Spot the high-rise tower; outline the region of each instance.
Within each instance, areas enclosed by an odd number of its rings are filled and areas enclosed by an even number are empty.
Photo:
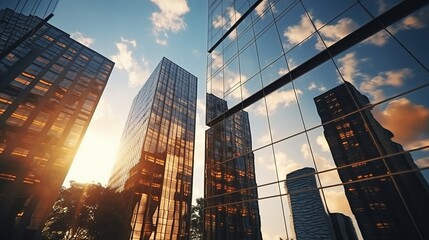
[[[41,25],[25,39],[21,37],[26,35],[15,35],[20,28],[32,28],[43,20],[35,16],[27,16],[9,9],[2,9],[0,13],[1,25],[0,34],[1,38],[0,47],[2,51],[11,46],[4,58],[0,59],[0,229],[0,239],[30,239],[38,237],[48,216],[80,143],[87,128],[115,63],[72,39],[68,34],[47,23]]]
[[[132,228],[130,239],[189,239],[192,193],[192,179],[195,129],[197,78],[166,58],[163,58],[134,99],[128,117],[124,130],[118,155],[108,186],[123,193],[129,205],[131,229]]]
[[[429,223],[427,219],[429,212],[429,186],[409,153],[405,153],[401,145],[391,140],[393,134],[388,130],[382,127],[372,114],[368,98],[360,93],[352,84],[346,82],[330,90],[314,99],[324,128],[324,134],[337,167],[339,175],[344,185],[346,195],[352,211],[356,218],[362,234],[365,239],[391,239],[402,238],[417,239],[421,238],[425,239],[429,238]]]
[[[253,239],[257,240],[262,239],[260,224],[259,207],[257,201],[249,201],[258,198],[255,177],[255,160],[254,155],[251,151],[252,147],[251,142],[251,136],[248,113],[243,111],[223,123],[206,131],[206,160],[205,197],[206,201],[205,224],[205,238],[209,240],[212,239]],[[224,111],[227,107],[227,102],[213,95],[209,94],[206,100],[210,106],[217,106],[215,111]],[[215,114],[215,112],[207,112],[208,116]],[[220,162],[224,159],[228,159],[227,162]]]
[[[331,220],[332,224],[335,234],[336,240],[358,240],[358,238],[354,227],[351,218],[341,213],[330,213],[329,216]]]
[[[324,208],[316,182],[315,174],[315,170],[311,168],[303,168],[287,174],[286,178],[285,187],[287,188],[293,220],[294,231],[296,235],[296,239],[335,239],[334,232],[329,218]]]

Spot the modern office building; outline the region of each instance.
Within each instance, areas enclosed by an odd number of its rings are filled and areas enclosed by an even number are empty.
[[[12,52],[16,47],[32,35],[45,23],[53,16],[53,12],[57,6],[58,0],[45,0],[31,1],[10,0],[0,2],[0,11],[5,12],[0,15],[0,58],[4,58],[8,54]]]
[[[285,186],[287,190],[293,221],[294,230],[296,239],[326,239],[324,240],[335,239],[334,232],[329,218],[323,205],[317,185],[315,175],[315,170],[312,168],[303,168],[287,174],[286,179]]]
[[[258,201],[250,201],[253,199],[258,199],[258,194],[256,189],[254,156],[250,149],[252,149],[251,136],[248,113],[244,111],[242,111],[222,123],[206,131],[206,141],[207,147],[205,167],[206,168],[205,189],[206,208],[205,217],[205,239],[262,239],[260,224]],[[209,93],[206,100],[212,106],[216,106],[215,111],[225,111],[227,108],[227,102]],[[215,114],[216,112],[207,113],[208,116]],[[231,159],[227,162],[221,162],[225,159]]]
[[[49,24],[42,24],[38,30],[11,49],[4,58],[0,58],[0,210],[0,239],[34,239],[38,238],[71,164],[75,154],[91,119],[115,63],[72,39],[68,34]],[[0,13],[2,27],[0,35],[2,40],[0,47],[4,50],[5,40],[10,39],[10,34],[16,34],[15,30],[26,24],[37,24],[43,20],[35,16],[25,16],[10,9],[2,9]]]
[[[109,187],[123,193],[129,205],[131,229],[130,239],[189,239],[189,235],[191,212],[193,163],[195,134],[197,78],[171,61],[164,57],[150,76],[133,101],[123,133],[117,160],[108,184]]]
[[[429,238],[429,223],[427,219],[429,212],[429,186],[413,160],[409,153],[405,153],[401,145],[391,140],[393,134],[388,130],[382,127],[372,114],[368,98],[360,93],[352,84],[346,82],[330,90],[314,99],[324,128],[324,134],[337,167],[342,167],[337,171],[343,183],[348,201],[359,225],[362,234],[365,239],[394,239],[398,237],[402,238],[419,239],[418,237]],[[345,166],[351,166],[351,168],[341,168]]]
[[[349,188],[355,183],[380,181],[385,178],[390,183],[383,183],[378,190],[392,193],[392,199],[399,195],[403,198],[401,208],[410,216],[402,220],[409,226],[419,230],[420,235],[413,235],[413,239],[426,239],[422,232],[429,228],[419,225],[419,214],[416,210],[422,205],[411,203],[401,191],[401,180],[412,174],[421,187],[429,178],[428,152],[429,146],[429,131],[427,127],[429,108],[427,97],[429,93],[429,56],[424,50],[429,40],[428,1],[420,0],[377,1],[363,0],[341,0],[321,1],[299,0],[284,1],[280,0],[208,0],[208,18],[206,98],[206,124],[209,128],[206,141],[205,202],[206,215],[205,224],[206,235],[212,232],[212,228],[220,218],[211,213],[212,209],[226,209],[233,213],[239,203],[254,203],[258,206],[262,239],[290,239],[294,237],[290,199],[284,187],[286,175],[298,169],[313,168],[322,201],[327,213],[338,212],[350,217],[359,239],[367,238],[366,227],[359,223],[357,211],[366,211],[349,204]],[[382,152],[374,159],[366,155],[348,165],[338,165],[324,134],[324,126],[331,122],[321,122],[314,98],[340,85],[348,81],[368,97],[374,108],[373,117],[394,135],[393,140],[397,145],[390,143],[390,150]],[[239,190],[211,191],[216,187],[222,188],[222,183],[212,186],[206,183],[215,177],[227,176],[233,162],[249,156],[253,159],[255,187],[250,185],[248,190],[257,188],[257,194],[249,194],[247,199],[234,198]],[[377,172],[358,175],[343,182],[342,172],[350,172],[350,177],[359,164],[370,165],[370,162],[392,161],[416,163],[385,171],[383,177]],[[238,125],[233,136],[227,126],[247,114],[249,130]],[[237,142],[236,147],[246,132],[251,132],[246,149],[235,148],[227,143]],[[375,228],[389,232],[394,216],[385,217],[391,221],[376,222]],[[355,111],[367,115],[366,105],[356,105]],[[383,202],[373,202],[369,209],[384,209]],[[229,223],[228,229],[239,229],[242,223],[238,221]],[[225,141],[210,141],[211,134]],[[377,128],[377,135],[385,135],[386,131]],[[395,235],[392,239],[403,238],[402,233]],[[211,176],[216,166],[218,175]],[[382,142],[391,142],[389,135]],[[232,177],[225,180],[229,183],[235,181]],[[216,157],[216,164],[209,163]],[[367,145],[372,143],[368,137]]]
[[[358,240],[358,238],[354,227],[351,218],[341,213],[330,213],[329,216],[331,220],[335,235],[336,240]]]

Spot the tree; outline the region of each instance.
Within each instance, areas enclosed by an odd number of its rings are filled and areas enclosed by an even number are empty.
[[[42,232],[42,239],[108,239],[126,239],[130,229],[126,208],[123,200],[120,194],[114,192],[110,189],[102,187],[100,184],[83,184],[72,182],[70,188],[62,189],[54,205],[45,227]]]
[[[204,223],[204,202],[203,198],[197,198],[196,201],[196,205],[192,205],[191,210],[191,222],[190,231],[191,239],[196,239],[200,240],[203,239]]]

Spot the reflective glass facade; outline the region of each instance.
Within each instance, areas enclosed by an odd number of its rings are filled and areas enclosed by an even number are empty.
[[[123,134],[117,160],[109,181],[109,187],[123,193],[129,205],[131,228],[130,239],[189,239],[190,220],[191,214],[193,161],[195,133],[197,78],[166,58],[163,58],[134,99],[128,117]]]
[[[220,128],[218,135],[229,136],[225,126],[246,112],[250,129],[236,128],[236,139],[250,143],[248,148],[236,148],[230,156],[228,146],[219,146],[218,169],[228,169],[228,165],[243,156],[252,156],[254,167],[254,185],[237,185],[233,191],[217,192],[211,191],[211,163],[213,156],[210,138],[206,139],[205,205],[206,211],[205,236],[212,236],[218,219],[206,218],[211,210],[231,207],[237,204],[250,203],[258,206],[262,239],[300,239],[293,230],[294,220],[290,205],[295,193],[284,188],[287,174],[303,168],[315,168],[313,175],[325,211],[328,216],[345,216],[341,219],[330,217],[336,237],[340,224],[345,232],[356,232],[357,239],[428,239],[428,221],[423,221],[423,216],[429,216],[427,188],[429,177],[429,104],[426,97],[429,92],[429,56],[425,54],[429,38],[428,1],[418,0],[396,0],[374,1],[340,0],[318,1],[306,0],[284,1],[280,0],[238,1],[209,1],[209,25],[207,71],[206,123],[210,128],[205,135]],[[239,192],[257,191],[247,198],[226,202]],[[216,19],[231,19],[231,15],[240,16],[238,23],[220,25]],[[228,229],[243,229],[245,223],[235,222]],[[249,8],[238,9],[238,2],[244,2]],[[223,36],[215,39],[213,33],[222,31]],[[226,6],[227,11],[215,10],[219,6]],[[345,226],[345,222],[353,223],[353,227]],[[212,101],[214,97],[224,101]],[[248,140],[239,139],[246,135]]]
[[[287,174],[285,185],[289,197],[290,207],[292,215],[293,229],[297,239],[335,239],[334,234],[330,220],[324,208],[316,182],[315,173],[315,169],[306,167],[306,168],[299,169]]]
[[[255,173],[255,155],[251,152],[252,146],[248,112],[242,111],[228,119],[206,131],[206,145],[207,143],[205,169],[206,167],[205,192],[206,207],[205,216],[205,224],[206,239],[262,239],[260,229],[260,219],[258,202],[254,201],[249,203],[248,199],[258,199],[258,194],[256,190]],[[216,107],[215,111],[223,111],[227,109],[226,101],[208,93],[206,100]],[[223,159],[234,158],[230,161],[223,163]],[[215,114],[207,112],[207,115]]]
[[[0,2],[0,11],[10,10],[0,16],[0,58],[3,58],[19,45],[33,34],[45,23],[51,18],[54,11],[59,0],[43,0],[33,1],[9,0]]]
[[[48,24],[44,24],[33,34],[0,60],[0,210],[0,239],[30,239],[37,238],[48,216],[80,143],[87,128],[112,70],[114,63],[96,52],[71,39],[68,34]],[[1,23],[16,28],[27,23],[26,17],[9,9],[0,11],[0,19],[8,19],[13,22]],[[15,33],[9,29],[2,29],[1,36],[2,40],[8,39],[7,34]],[[36,17],[30,16],[37,24]]]

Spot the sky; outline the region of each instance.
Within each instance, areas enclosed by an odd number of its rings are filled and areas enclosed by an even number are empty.
[[[202,197],[203,189],[204,137],[204,113],[206,57],[207,15],[207,2],[199,0],[177,0],[173,1],[159,0],[144,1],[138,0],[130,0],[126,2],[110,0],[61,0],[58,4],[53,17],[49,23],[70,34],[72,38],[80,42],[115,62],[115,65],[94,115],[63,185],[67,187],[70,181],[101,183],[107,185],[116,156],[123,128],[133,99],[148,77],[164,56],[171,60],[191,73],[198,78],[198,104],[194,172],[194,198]]]

